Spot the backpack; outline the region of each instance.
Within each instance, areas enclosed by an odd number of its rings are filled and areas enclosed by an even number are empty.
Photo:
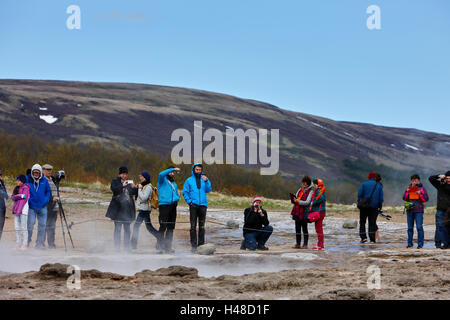
[[[160,208],[159,207],[159,202],[158,189],[150,184],[153,190],[152,193],[152,197],[148,201],[151,206],[151,208],[156,209]]]
[[[362,198],[358,199],[357,208],[361,210],[362,209],[369,209],[370,207],[371,201],[376,189],[378,184],[380,183],[376,182],[375,186],[373,189],[369,198]]]

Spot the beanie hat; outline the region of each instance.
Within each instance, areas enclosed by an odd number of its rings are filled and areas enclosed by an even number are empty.
[[[369,180],[374,179],[378,178],[377,177],[377,176],[376,172],[370,172],[368,176],[368,178]]]
[[[447,176],[450,176],[450,171],[447,171],[445,175],[445,176],[449,177]]]
[[[145,178],[147,182],[150,182],[151,180],[151,176],[149,172],[145,171],[141,173],[141,176]]]
[[[262,202],[262,198],[259,196],[254,196],[252,201],[252,205],[257,201],[258,201]]]
[[[128,171],[127,167],[123,166],[119,168],[119,175],[123,173],[128,173]]]
[[[26,182],[26,176],[22,174],[21,174],[17,176],[16,180],[18,180],[22,182],[24,185]]]

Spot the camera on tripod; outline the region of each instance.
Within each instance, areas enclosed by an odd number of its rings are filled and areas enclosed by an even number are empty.
[[[65,172],[64,170],[61,170],[57,171],[54,177],[55,179],[55,184],[59,185],[60,181],[65,178]]]

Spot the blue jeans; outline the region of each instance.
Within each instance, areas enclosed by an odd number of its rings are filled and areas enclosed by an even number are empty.
[[[45,206],[38,210],[29,208],[27,225],[28,227],[28,246],[32,240],[33,229],[37,218],[38,221],[38,228],[36,244],[38,246],[44,246],[46,230],[47,216],[47,206]]]
[[[418,239],[417,240],[418,246],[423,247],[424,243],[424,239],[423,218],[423,212],[421,213],[415,213],[407,212],[408,237],[408,246],[413,246],[414,223],[415,221],[418,235]]]
[[[444,224],[444,220],[445,212],[441,210],[437,210],[435,218],[436,218],[435,243],[436,247],[441,247],[441,245],[447,246],[448,244],[448,229]]]
[[[258,231],[246,233],[244,236],[244,245],[247,249],[252,250],[256,250],[258,246],[259,247],[263,247],[271,235],[273,231],[273,227],[269,225],[262,228]]]
[[[145,225],[149,233],[151,233],[157,240],[159,237],[159,232],[153,226],[151,222],[150,213],[150,211],[144,211],[140,210],[138,215],[134,224],[132,237],[131,240],[131,245],[133,249],[136,249],[137,247],[139,233],[139,229],[143,221],[144,223],[145,221]]]

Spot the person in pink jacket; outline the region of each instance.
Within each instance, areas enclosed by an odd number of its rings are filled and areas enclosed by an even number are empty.
[[[27,249],[28,239],[28,230],[27,226],[28,214],[28,202],[30,194],[30,190],[28,184],[26,184],[26,176],[21,174],[17,177],[16,182],[16,187],[11,197],[14,202],[13,209],[15,229],[16,231],[16,249],[25,250]]]

